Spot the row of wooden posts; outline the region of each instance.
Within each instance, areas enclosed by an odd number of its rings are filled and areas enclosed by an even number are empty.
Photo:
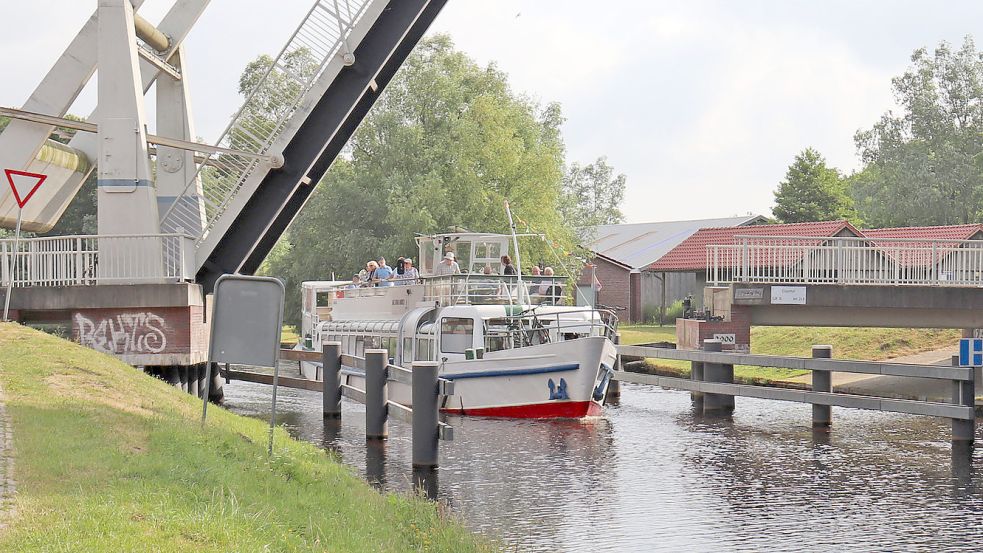
[[[388,421],[392,416],[412,425],[412,463],[414,467],[431,468],[438,466],[438,445],[440,440],[453,440],[453,428],[439,421],[439,396],[453,394],[453,382],[438,377],[439,362],[415,361],[410,370],[389,363],[387,349],[366,349],[364,358],[341,354],[341,342],[324,342],[320,354],[322,366],[322,409],[324,418],[342,418],[341,400],[345,397],[365,404],[365,432],[367,440],[386,440],[389,434]],[[410,386],[412,408],[389,400],[389,382],[399,382]],[[359,389],[343,383],[343,365],[365,370],[365,390]]]
[[[812,426],[818,429],[829,429],[833,423],[831,407],[836,406],[951,418],[953,442],[973,442],[975,430],[975,377],[973,368],[959,366],[955,357],[951,367],[831,359],[832,347],[828,345],[813,345],[812,359],[723,352],[720,340],[704,340],[703,350],[681,350],[639,346],[619,346],[619,354],[628,359],[660,358],[692,362],[690,379],[621,371],[616,372],[616,380],[691,391],[695,407],[708,416],[733,412],[735,396],[808,403],[812,404]],[[947,380],[951,382],[951,402],[941,402],[868,396],[834,392],[832,386],[832,372],[841,372]],[[734,368],[736,364],[810,370],[812,374],[812,390],[782,388],[760,385],[734,383]]]

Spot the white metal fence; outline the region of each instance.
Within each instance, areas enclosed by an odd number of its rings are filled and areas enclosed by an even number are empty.
[[[983,241],[866,238],[856,237],[818,237],[736,236],[734,244],[713,244],[707,246],[707,282],[715,285],[740,282],[863,285],[920,285],[974,287],[983,285]]]
[[[306,114],[295,122],[295,115],[310,108],[316,100],[310,92],[332,60],[339,56],[349,56],[355,45],[349,48],[348,39],[353,29],[373,2],[379,4],[381,0],[317,0],[282,51],[258,76],[246,98],[215,146],[259,154],[280,155],[279,149],[293,136]],[[201,235],[194,237],[200,242],[250,178],[262,177],[270,168],[263,161],[250,156],[223,153],[211,157],[199,167],[198,173],[164,215],[161,222],[162,230],[202,228],[202,206],[205,220]],[[198,197],[197,177],[201,179],[202,197]]]
[[[195,257],[193,237],[177,234],[151,235],[95,235],[29,238],[20,240],[15,255],[13,238],[0,240],[0,286],[6,286],[12,278],[14,287],[154,283],[189,281],[194,279]]]

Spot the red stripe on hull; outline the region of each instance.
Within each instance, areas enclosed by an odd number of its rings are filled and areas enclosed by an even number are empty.
[[[459,414],[474,416],[499,417],[506,418],[580,418],[588,416],[596,416],[602,414],[600,405],[592,401],[555,401],[547,403],[470,409],[442,409],[442,413]]]

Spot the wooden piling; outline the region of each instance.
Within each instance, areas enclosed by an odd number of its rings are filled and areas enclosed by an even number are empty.
[[[336,340],[322,344],[322,406],[323,418],[341,418],[341,402],[342,398],[341,379],[341,343]]]
[[[438,362],[413,362],[412,369],[412,462],[414,467],[426,467],[431,468],[438,466],[438,421],[439,398],[438,387]]]
[[[388,438],[388,399],[386,369],[388,350],[380,349],[370,349],[365,351],[365,396],[366,418],[366,440],[383,439]]]
[[[812,425],[814,429],[829,429],[832,421],[831,416],[831,406],[827,405],[819,405],[813,404],[812,409]],[[832,374],[830,371],[812,370],[812,390],[819,392],[832,392]],[[832,345],[814,345],[812,348],[812,358],[831,359]]]

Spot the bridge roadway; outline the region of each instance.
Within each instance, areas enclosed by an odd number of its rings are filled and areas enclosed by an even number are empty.
[[[805,284],[734,283],[723,287],[709,287],[706,292],[712,297],[714,314],[723,314],[728,320],[733,313],[743,312],[752,325],[780,326],[889,327],[912,328],[983,328],[983,287]],[[776,286],[799,288],[804,293],[793,301],[801,299],[801,303],[775,303],[771,289]]]

